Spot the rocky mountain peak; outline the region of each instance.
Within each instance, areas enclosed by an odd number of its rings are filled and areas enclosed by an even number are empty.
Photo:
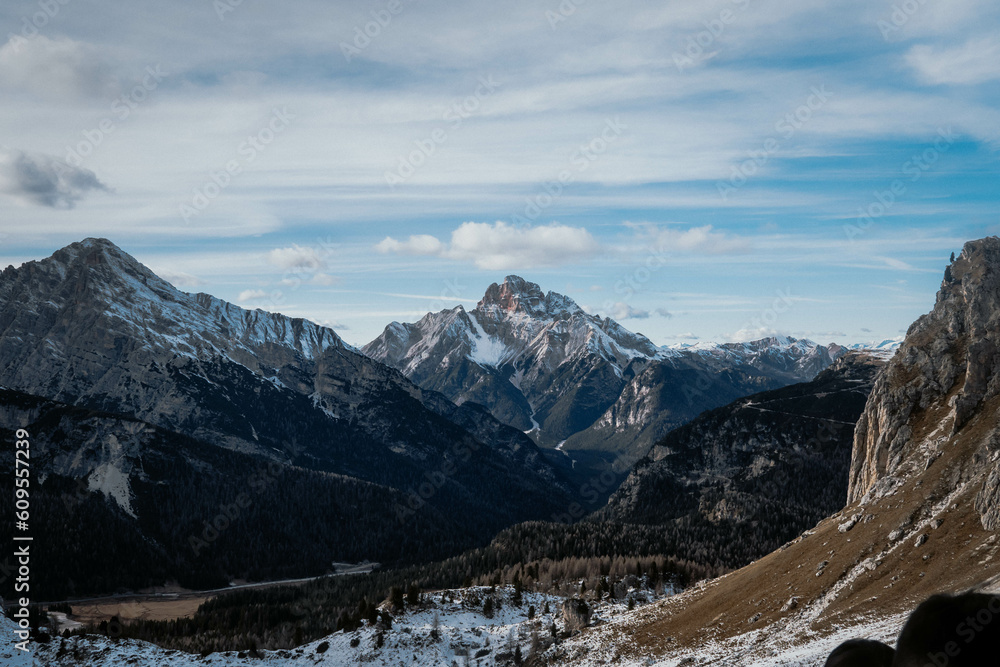
[[[484,296],[476,308],[482,310],[498,309],[509,314],[518,311],[533,314],[544,306],[545,295],[538,285],[515,275],[508,275],[502,284],[493,283],[488,287]]]
[[[995,415],[1000,393],[1000,238],[991,237],[967,243],[959,257],[947,268],[933,310],[912,324],[898,352],[880,375],[856,430],[851,471],[849,501],[885,495],[904,479],[928,467],[951,447],[973,447],[977,452],[968,461],[980,463],[963,473],[970,482],[982,474],[985,478],[976,501],[985,527],[1000,528],[1000,440]]]
[[[155,275],[137,260],[106,238],[88,238],[81,241],[73,243],[57,251],[50,257],[39,262],[43,264],[56,264],[68,268],[79,266],[91,268],[104,267],[120,273],[124,270],[130,275]]]

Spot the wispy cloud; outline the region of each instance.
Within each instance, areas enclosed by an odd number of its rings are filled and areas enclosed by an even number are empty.
[[[609,310],[603,314],[615,320],[642,319],[648,319],[650,315],[649,311],[639,308],[633,307],[632,305],[622,302],[616,302],[610,306]]]
[[[906,53],[906,61],[922,79],[932,84],[979,84],[1000,78],[1000,40],[997,33],[968,39],[963,43],[955,46],[915,45]]]

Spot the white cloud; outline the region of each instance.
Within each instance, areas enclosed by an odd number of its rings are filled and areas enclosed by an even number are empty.
[[[924,44],[913,46],[905,56],[906,61],[924,81],[933,84],[976,84],[1000,78],[1000,42],[997,35],[969,39],[959,46],[938,48]]]
[[[0,149],[0,191],[24,202],[52,208],[69,209],[92,190],[110,192],[108,187],[98,179],[94,172],[84,168],[70,165],[60,159],[46,155],[15,150]]]
[[[248,303],[259,302],[263,300],[267,297],[267,293],[263,290],[259,289],[249,289],[243,291],[238,295],[237,300],[240,303]]]
[[[152,269],[156,275],[170,283],[176,287],[181,288],[197,287],[206,284],[204,280],[192,274],[167,268],[159,269]]]
[[[665,308],[660,307],[655,309],[655,313],[660,316],[669,319],[675,315],[669,311]]]
[[[375,246],[377,250],[384,253],[439,257],[472,262],[480,269],[491,270],[523,269],[541,266],[555,266],[587,259],[595,255],[599,248],[597,241],[586,229],[559,224],[531,227],[516,227],[502,221],[491,223],[465,222],[452,232],[450,241],[447,245],[431,235],[413,235],[403,242],[388,236]]]
[[[607,311],[607,316],[615,320],[638,319],[646,319],[650,317],[650,313],[645,310],[635,308],[628,304],[623,302],[617,302],[605,307]]]
[[[377,244],[376,248],[379,252],[405,255],[428,256],[434,256],[439,255],[445,250],[445,246],[436,237],[429,235],[412,235],[405,241],[399,241],[391,237],[387,237]]]
[[[698,336],[693,333],[689,332],[681,333],[672,334],[671,337],[678,340],[698,340],[700,336]]]
[[[27,92],[41,97],[59,99],[83,97],[110,99],[119,93],[120,86],[113,64],[93,45],[65,38],[51,39],[42,35],[38,35],[29,40],[14,35],[0,50],[0,86],[10,90]]]
[[[912,265],[904,261],[890,257],[881,257],[880,259],[885,262],[885,265],[890,268],[910,271],[915,270]]]
[[[723,232],[714,231],[712,224],[699,227],[693,227],[685,230],[673,228],[656,229],[654,236],[656,247],[665,252],[678,252],[714,255],[746,251],[749,247],[749,241]]]
[[[286,270],[310,270],[317,271],[326,267],[326,260],[316,248],[303,247],[295,245],[288,247],[271,250],[268,254],[268,261],[272,264]]]

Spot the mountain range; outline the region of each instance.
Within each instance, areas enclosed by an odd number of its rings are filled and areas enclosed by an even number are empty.
[[[500,284],[492,284],[473,310],[461,306],[426,315],[414,324],[393,322],[361,351],[398,370],[422,387],[438,391],[460,405],[471,401],[485,405],[498,420],[529,433],[542,447],[557,447],[574,459],[599,460],[598,468],[623,472],[668,431],[705,411],[752,393],[809,380],[847,351],[844,347],[776,336],[751,342],[659,348],[644,336],[627,330],[613,320],[588,313],[571,299],[555,292],[543,292],[538,285],[511,274]]]
[[[283,546],[299,545],[311,555],[295,574],[322,573],[318,563],[365,559],[388,562],[436,557],[487,541],[503,526],[560,512],[572,501],[569,485],[524,433],[501,423],[478,404],[458,405],[353,349],[330,329],[277,314],[244,310],[208,295],[182,293],[107,240],[90,238],[57,251],[51,257],[0,272],[0,383],[3,387],[0,429],[32,428],[44,483],[35,494],[41,506],[46,492],[62,494],[82,480],[89,494],[104,494],[116,519],[134,533],[134,543],[158,553],[171,575],[268,576],[289,570],[277,556],[236,558],[224,547],[240,548],[235,529],[218,541],[214,556],[190,547],[190,537],[202,536],[221,510],[247,495],[262,516],[233,522],[269,540],[295,531],[277,529],[280,516],[304,512],[316,522]],[[174,517],[162,497],[201,485],[206,485]],[[338,507],[308,506],[316,486],[351,503]],[[308,544],[313,532],[324,535],[323,559]],[[83,536],[78,549],[100,554],[96,539]],[[362,506],[363,498],[377,498],[369,516]],[[256,470],[274,483],[257,483]],[[52,533],[64,519],[54,513]],[[375,522],[360,531],[357,522]],[[263,499],[280,501],[268,509]]]
[[[296,650],[267,652],[264,657],[274,664],[367,662],[386,665],[415,655],[428,664],[447,665],[473,655],[512,664],[520,653],[541,664],[607,665],[780,664],[819,667],[837,644],[854,636],[893,642],[908,614],[928,596],[944,591],[1000,591],[1000,445],[1000,389],[995,381],[1000,360],[1000,238],[970,242],[947,269],[934,308],[911,326],[897,353],[887,360],[849,353],[811,381],[755,394],[708,412],[664,437],[643,457],[603,511],[571,528],[611,532],[617,520],[664,530],[696,514],[705,526],[729,523],[728,538],[717,532],[708,542],[768,532],[768,520],[780,520],[782,507],[769,504],[777,492],[790,498],[793,506],[818,511],[841,505],[796,536],[746,566],[650,603],[641,585],[651,570],[639,568],[604,591],[604,576],[586,578],[556,615],[544,593],[522,591],[544,551],[523,537],[546,528],[534,522],[505,531],[510,547],[532,552],[510,587],[472,586],[436,591],[431,599],[393,608],[393,626],[377,621],[315,639]],[[81,644],[106,664],[153,659],[159,664],[189,665],[196,657],[139,643],[97,639]],[[483,597],[503,598],[503,612],[480,609]],[[220,664],[241,664],[244,652],[213,655]],[[539,613],[553,636],[540,637],[531,614]],[[579,544],[558,540],[563,553],[580,553]],[[58,656],[54,644],[43,655]],[[935,654],[930,663],[949,663]],[[967,636],[958,625],[955,638]]]
[[[812,380],[742,398],[729,405],[704,412],[695,419],[665,435],[636,465],[595,518],[622,523],[681,527],[690,536],[689,552],[702,554],[699,561],[722,568],[739,567],[769,553],[844,506],[847,496],[854,426],[864,410],[876,375],[885,362],[866,354],[853,353],[843,356]]]

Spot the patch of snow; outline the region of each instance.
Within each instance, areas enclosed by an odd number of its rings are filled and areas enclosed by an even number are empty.
[[[87,479],[88,490],[92,492],[99,491],[103,493],[106,498],[110,497],[114,499],[121,509],[134,518],[138,518],[131,505],[131,498],[132,494],[128,477],[112,462],[107,462],[95,468]]]
[[[500,340],[488,335],[476,317],[474,311],[467,314],[474,329],[474,336],[472,340],[472,349],[468,356],[470,360],[485,366],[498,367],[509,354],[507,346]]]

